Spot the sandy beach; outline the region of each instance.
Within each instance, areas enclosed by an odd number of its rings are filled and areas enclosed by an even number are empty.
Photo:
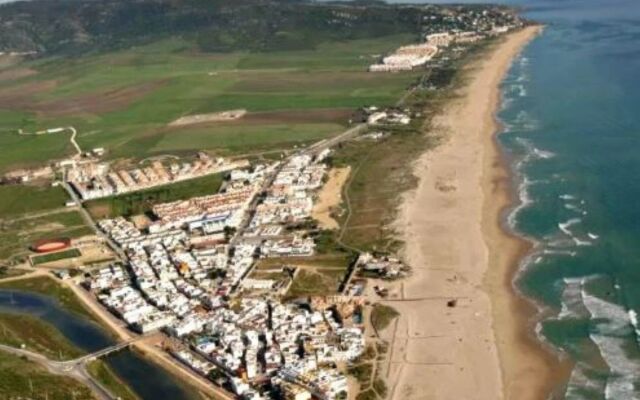
[[[384,302],[399,311],[401,315],[382,335],[391,343],[387,364],[384,368],[391,399],[452,399],[542,399],[551,391],[551,368],[554,358],[535,342],[527,322],[534,310],[515,294],[511,283],[516,264],[528,247],[527,243],[507,233],[501,228],[500,214],[512,201],[511,185],[495,140],[498,127],[495,116],[500,100],[500,84],[513,60],[522,49],[540,31],[538,26],[512,33],[467,70],[468,81],[460,91],[460,96],[449,103],[435,121],[435,133],[444,137],[444,143],[423,155],[414,167],[419,181],[418,187],[406,195],[400,210],[397,227],[406,243],[405,257],[414,270],[411,277],[394,285],[391,296]],[[456,304],[446,304],[454,298]]]

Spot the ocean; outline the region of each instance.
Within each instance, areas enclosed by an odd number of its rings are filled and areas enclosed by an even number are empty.
[[[505,217],[512,229],[537,243],[534,250],[522,263],[516,285],[521,292],[539,305],[542,317],[536,331],[538,338],[575,362],[567,387],[558,388],[559,396],[569,399],[640,399],[640,327],[637,322],[640,309],[640,2],[632,0],[591,0],[541,1],[531,0],[520,3],[525,9],[525,15],[546,25],[544,33],[531,43],[514,63],[502,86],[503,102],[499,117],[505,127],[499,138],[511,166],[521,203]]]

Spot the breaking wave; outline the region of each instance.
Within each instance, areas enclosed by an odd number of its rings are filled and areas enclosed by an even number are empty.
[[[637,384],[640,377],[640,365],[628,355],[628,350],[638,339],[638,324],[636,311],[631,310],[627,311],[623,306],[605,300],[589,293],[585,288],[585,284],[598,276],[577,277],[563,279],[564,287],[562,294],[562,308],[558,315],[557,319],[589,319],[593,325],[589,338],[597,348],[608,370],[603,384],[601,379],[587,376],[590,366],[581,361],[576,364],[572,372],[565,394],[566,398],[576,399],[587,398],[583,394],[591,392],[595,394],[604,393],[606,399],[616,400],[621,399],[640,399],[640,389]]]

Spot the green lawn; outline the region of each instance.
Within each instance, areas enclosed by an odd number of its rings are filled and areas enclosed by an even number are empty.
[[[20,347],[24,345],[26,349],[44,355],[50,359],[57,360],[63,360],[76,358],[84,353],[68,341],[56,328],[45,322],[32,316],[6,313],[0,313],[0,342],[14,347]]]
[[[85,400],[94,398],[89,389],[80,383],[70,378],[50,374],[42,367],[32,362],[23,359],[19,357],[2,352],[0,352],[0,398],[5,399],[41,399],[56,400],[81,399]]]
[[[262,129],[240,122],[231,129],[217,126],[203,135],[199,129],[185,136],[165,130],[167,123],[183,115],[212,112],[242,107],[250,111],[311,110],[334,108],[354,108],[370,104],[393,104],[417,77],[418,73],[371,74],[365,69],[377,56],[416,39],[410,35],[397,35],[372,39],[325,43],[312,50],[298,50],[263,53],[246,53],[203,54],[192,51],[186,42],[178,39],[168,40],[129,50],[66,59],[54,58],[27,62],[26,66],[37,70],[38,74],[3,84],[3,90],[24,94],[23,101],[0,101],[0,171],[64,156],[71,153],[67,135],[19,136],[14,132],[20,128],[29,131],[50,127],[72,125],[79,130],[78,141],[83,148],[106,147],[110,157],[143,157],[159,153],[204,148],[223,152],[249,152],[255,148],[270,148],[314,140],[341,131],[339,126],[312,120],[305,124],[292,125],[286,118]]]

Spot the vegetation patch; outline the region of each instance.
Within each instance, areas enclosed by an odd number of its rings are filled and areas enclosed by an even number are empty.
[[[76,248],[66,250],[52,253],[41,255],[31,257],[31,261],[34,266],[38,265],[52,262],[62,260],[79,257],[83,254]]]
[[[0,313],[0,342],[7,345],[15,347],[20,347],[24,345],[27,350],[42,354],[48,358],[54,360],[65,360],[77,358],[84,353],[70,342],[53,326],[37,318],[28,315],[8,313]]]
[[[34,363],[19,357],[2,352],[0,352],[0,398],[5,399],[40,399],[57,400],[80,399],[93,399],[93,394],[87,387],[73,379],[48,373],[45,369]]]
[[[391,33],[367,38],[354,37],[338,41],[328,37],[314,48],[285,50],[267,53],[197,53],[188,39],[161,40],[131,49],[89,54],[73,58],[45,58],[28,62],[22,68],[30,68],[39,73],[25,79],[6,82],[3,93],[20,93],[21,97],[5,95],[0,104],[0,171],[66,157],[73,151],[67,137],[58,135],[17,135],[18,128],[30,132],[55,126],[74,126],[78,132],[77,140],[83,149],[106,147],[108,157],[140,159],[161,153],[181,154],[206,148],[223,155],[287,149],[323,139],[342,131],[348,121],[348,111],[370,104],[391,105],[420,74],[415,72],[373,75],[366,71],[367,65],[378,55],[416,39],[414,35]],[[248,117],[230,123],[199,125],[177,129],[167,127],[168,123],[185,115],[213,113],[238,108],[248,109]],[[32,104],[58,104],[56,119],[29,108]],[[122,96],[132,88],[144,88],[144,96]]]
[[[84,203],[84,205],[95,219],[112,218],[118,216],[129,216],[151,212],[152,207],[156,204],[186,199],[198,196],[208,195],[217,193],[224,179],[224,174],[213,174],[206,176],[188,180],[149,189],[106,198],[93,200]]]
[[[337,293],[339,287],[345,275],[345,270],[325,269],[315,268],[317,269],[301,269],[296,275],[292,284],[287,293],[287,297],[296,297],[322,295]]]
[[[114,395],[123,400],[138,400],[140,399],[126,383],[102,360],[98,359],[90,362],[87,366],[88,373],[99,381],[103,385]]]
[[[372,309],[371,314],[371,322],[373,327],[376,331],[380,331],[385,329],[395,318],[399,316],[399,313],[392,307],[380,304],[375,304]]]
[[[0,218],[6,219],[18,216],[25,213],[44,212],[65,206],[65,202],[69,199],[68,195],[64,189],[60,187],[25,185],[0,185]],[[0,148],[4,148],[0,153],[0,158],[4,156],[9,151],[0,144]]]

